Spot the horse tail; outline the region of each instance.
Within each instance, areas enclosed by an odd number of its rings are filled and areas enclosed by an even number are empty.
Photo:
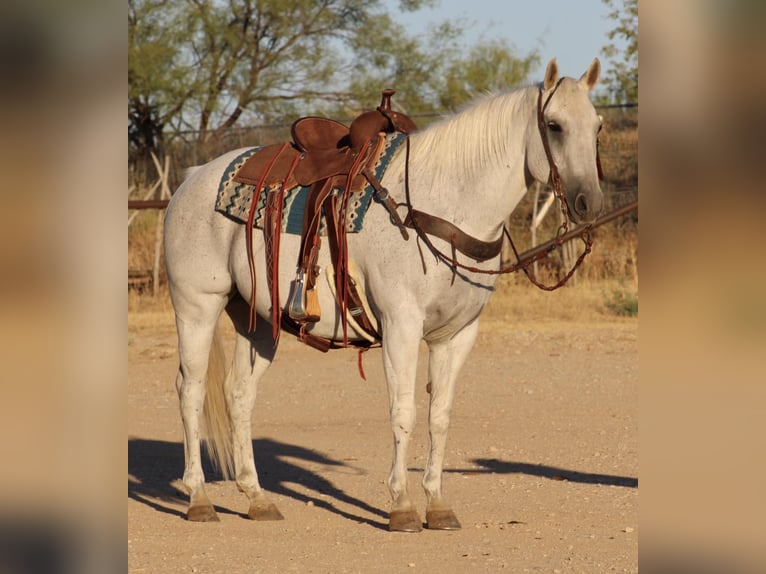
[[[227,378],[233,376],[233,369],[226,370],[224,349],[221,335],[218,327],[216,327],[210,351],[206,382],[206,390],[203,411],[203,418],[206,435],[204,440],[210,458],[216,468],[220,470],[225,480],[234,477],[234,465],[232,429],[224,392],[227,385]]]

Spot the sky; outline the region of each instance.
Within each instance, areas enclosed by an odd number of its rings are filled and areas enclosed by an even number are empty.
[[[412,32],[417,33],[427,30],[429,25],[449,19],[464,19],[467,29],[465,36],[468,44],[481,38],[505,38],[521,56],[535,49],[539,51],[541,63],[538,69],[532,71],[530,81],[541,80],[547,63],[552,57],[556,57],[561,74],[578,78],[587,68],[594,57],[600,57],[604,70],[608,65],[601,54],[601,48],[610,42],[606,34],[614,27],[614,22],[606,17],[609,9],[601,0],[437,0],[435,8],[402,14],[401,21]],[[395,15],[399,0],[386,0]]]

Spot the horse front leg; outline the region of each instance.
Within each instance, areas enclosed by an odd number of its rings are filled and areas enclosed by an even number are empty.
[[[389,394],[390,420],[394,438],[392,467],[389,475],[388,484],[392,499],[392,504],[389,516],[389,527],[390,531],[417,532],[422,530],[422,521],[413,504],[408,491],[407,468],[407,453],[416,418],[415,395],[415,383],[418,355],[418,349],[422,331],[422,326],[402,321],[388,324],[384,321],[383,328],[383,363]]]
[[[427,498],[426,521],[428,529],[445,530],[461,529],[461,525],[443,494],[442,474],[450,416],[454,395],[456,380],[460,370],[474,344],[478,331],[478,319],[449,339],[429,343],[429,383],[427,388],[430,394],[429,413],[429,430],[430,446],[428,459],[422,482]]]

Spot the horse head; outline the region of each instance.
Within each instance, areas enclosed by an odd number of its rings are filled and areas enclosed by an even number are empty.
[[[537,109],[534,121],[530,126],[526,153],[527,169],[533,178],[542,183],[549,183],[555,187],[556,179],[560,180],[570,219],[575,223],[590,223],[596,219],[603,207],[603,196],[599,183],[600,171],[597,144],[597,137],[601,127],[601,120],[589,98],[589,94],[599,80],[600,62],[596,58],[579,80],[566,77],[560,78],[556,61],[552,58],[547,67],[544,80],[539,86]]]

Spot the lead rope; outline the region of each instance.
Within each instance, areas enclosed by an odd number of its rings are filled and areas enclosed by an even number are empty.
[[[507,228],[503,228],[504,234],[508,239],[518,263],[510,267],[515,271],[521,269],[532,283],[539,288],[546,291],[552,291],[557,289],[567,283],[584,259],[587,254],[591,252],[593,240],[589,232],[590,226],[586,227],[578,236],[583,240],[585,247],[573,266],[564,277],[555,284],[551,286],[545,285],[538,281],[529,268],[531,264],[548,256],[551,252],[565,242],[559,237],[555,244],[548,249],[523,262],[521,260],[518,252]]]

